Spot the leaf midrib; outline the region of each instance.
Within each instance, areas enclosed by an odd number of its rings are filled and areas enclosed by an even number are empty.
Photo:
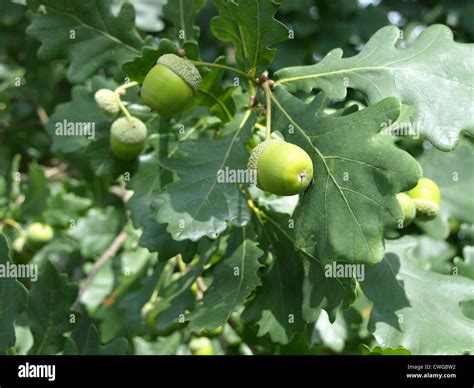
[[[227,160],[237,138],[245,124],[249,118],[252,110],[247,110],[245,113],[243,118],[238,128],[235,132],[228,147],[221,164],[216,171],[223,168]],[[206,194],[203,198],[203,200],[200,205],[195,212],[189,213],[196,219],[194,216],[198,215],[202,209],[204,203],[209,201],[209,197],[213,190],[217,182],[216,178]]]
[[[366,247],[368,252],[372,252],[364,232],[363,231],[361,226],[341,188],[332,174],[326,162],[325,157],[317,147],[312,143],[311,139],[299,125],[299,124],[295,122],[291,116],[283,107],[275,97],[272,93],[271,97],[274,103],[287,118],[300,132],[322,161],[328,175],[330,177],[341,196],[349,212],[353,218],[358,228],[364,239]]]
[[[454,83],[457,85],[462,85],[470,89],[474,89],[474,85],[470,85],[459,81],[460,80],[455,80],[441,77],[435,74],[429,73],[415,69],[385,66],[365,66],[363,67],[359,67],[337,70],[327,72],[304,75],[300,76],[283,78],[275,82],[275,85],[289,83],[309,79],[313,79],[323,77],[329,77],[335,75],[347,73],[356,73],[365,71],[378,70],[394,71],[407,72],[419,73],[424,75],[428,77],[434,78],[450,83]]]
[[[59,14],[64,15],[73,19],[78,23],[85,28],[93,31],[98,34],[103,36],[108,39],[111,40],[127,49],[128,50],[140,56],[141,51],[127,44],[121,40],[107,32],[98,29],[82,21],[77,15],[70,13],[65,12],[56,8],[50,5],[49,4],[47,8]],[[70,3],[70,0],[67,0],[69,6],[72,10],[73,8]]]

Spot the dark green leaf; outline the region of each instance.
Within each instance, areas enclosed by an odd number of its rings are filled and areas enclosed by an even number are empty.
[[[139,54],[142,47],[146,44],[140,36],[134,25],[135,14],[133,6],[129,3],[124,3],[117,17],[112,15],[111,8],[111,0],[70,0],[66,1],[46,0],[40,0],[36,2],[46,7],[46,13],[37,13],[32,16],[32,22],[27,31],[31,36],[40,40],[42,44],[38,52],[39,57],[49,60],[67,58],[71,63],[68,69],[68,78],[73,82],[82,82],[102,67],[111,63],[119,65]]]
[[[261,282],[257,272],[261,265],[258,260],[263,252],[257,247],[257,243],[251,240],[247,228],[236,228],[234,232],[225,257],[215,268],[213,275],[213,283],[204,295],[203,303],[193,312],[187,317],[190,322],[189,329],[196,331],[204,329],[213,330],[226,322],[234,309],[239,305],[243,304],[252,292]]]
[[[278,221],[271,218],[262,226],[265,236],[269,238],[274,258],[274,263],[262,277],[262,285],[258,287],[255,297],[244,312],[243,319],[255,321],[259,327],[258,336],[269,334],[272,341],[283,344],[289,343],[297,332],[302,332],[306,326],[302,315],[303,295],[302,291],[303,277],[303,264],[301,259],[294,250],[294,230],[289,228],[287,217],[283,216]]]
[[[52,139],[52,151],[56,152],[67,153],[77,151],[82,152],[84,148],[92,142],[96,137],[108,137],[108,133],[111,125],[111,119],[101,112],[94,99],[94,93],[101,88],[108,88],[112,89],[116,86],[114,82],[106,81],[100,77],[94,77],[88,86],[75,86],[72,91],[71,101],[57,105],[46,126],[47,131]]]
[[[138,170],[133,174],[128,186],[134,193],[126,205],[131,211],[131,217],[133,222],[136,227],[144,226],[147,220],[151,215],[157,209],[160,202],[158,196],[161,192],[161,179],[163,170],[160,164],[159,157],[156,152],[145,155],[140,158],[140,162]]]
[[[43,167],[33,163],[29,165],[28,175],[29,179],[26,185],[25,196],[25,200],[22,207],[22,218],[35,218],[42,214],[47,205],[49,194],[49,190]]]
[[[206,106],[210,107],[211,111],[224,122],[230,121],[235,113],[235,107],[232,98],[228,98],[236,88],[230,87],[224,90],[223,85],[223,81],[224,71],[218,68],[213,68],[204,76],[198,93],[198,97],[193,100],[193,104],[200,106]],[[225,60],[222,56],[214,62],[220,64],[224,64]]]
[[[299,249],[321,260],[343,260],[367,262],[377,262],[382,259],[384,252],[383,232],[386,226],[396,228],[398,222],[402,217],[402,210],[395,196],[399,192],[407,190],[415,186],[421,172],[418,163],[407,153],[389,144],[377,141],[375,137],[383,123],[394,121],[398,118],[400,111],[400,103],[394,98],[388,98],[370,107],[349,115],[337,117],[316,117],[317,105],[306,104],[289,94],[285,89],[278,87],[275,92],[276,117],[273,121],[273,129],[281,131],[287,141],[297,144],[305,150],[313,160],[314,183],[302,197],[301,205],[295,217],[296,223],[296,242]]]
[[[105,345],[101,345],[100,340],[99,334],[97,328],[92,324],[89,329],[86,341],[84,348],[81,353],[83,355],[123,355],[127,353],[128,343],[127,339],[123,338],[118,338],[111,342]]]
[[[169,1],[163,8],[164,15],[166,19],[171,21],[175,28],[175,39],[183,41],[197,40],[198,32],[194,26],[196,16],[205,4],[207,0],[176,0],[174,1]]]
[[[277,43],[285,40],[288,36],[288,29],[280,22],[275,20],[274,17],[279,5],[276,1],[270,0],[241,0],[237,1],[217,0],[213,0],[214,5],[218,8],[220,15],[211,21],[211,30],[216,37],[224,41],[231,41],[236,49],[236,57],[238,66],[253,75],[258,75],[268,68],[274,58],[276,50],[268,48]]]
[[[102,342],[109,342],[121,336],[132,336],[143,322],[141,313],[144,305],[149,301],[151,296],[157,285],[165,265],[164,263],[159,263],[150,276],[146,276],[149,266],[148,264],[144,265],[136,275],[117,293],[112,305],[103,306],[96,316],[101,321],[99,327]]]
[[[335,322],[336,315],[340,308],[348,308],[351,303],[355,300],[355,281],[353,277],[347,278],[327,277],[325,273],[325,269],[322,263],[312,258],[305,257],[304,260],[303,307],[303,316],[306,321],[313,322],[317,320],[322,309],[326,310],[328,314],[330,322]]]
[[[6,354],[8,348],[15,346],[16,337],[15,336],[14,323],[18,317],[26,307],[27,301],[27,291],[23,285],[15,278],[10,277],[7,272],[8,265],[13,265],[10,260],[9,249],[6,238],[0,233],[0,269],[2,273],[0,277],[0,355]]]
[[[202,139],[195,141],[188,141],[181,143],[181,150],[187,153],[188,157],[180,159],[170,159],[162,162],[165,167],[174,170],[178,173],[180,180],[166,186],[166,191],[159,197],[162,202],[158,211],[157,222],[168,224],[168,230],[177,241],[187,239],[196,241],[205,236],[215,238],[226,229],[228,221],[241,226],[246,224],[249,218],[249,211],[244,199],[235,183],[217,182],[218,172],[227,169],[235,171],[246,171],[248,154],[245,150],[245,144],[255,121],[254,117],[248,110],[236,115],[232,121],[228,123],[224,130],[225,136],[217,140]]]
[[[151,252],[158,252],[159,261],[165,261],[181,253],[184,262],[189,262],[194,256],[197,248],[197,244],[188,240],[178,241],[174,240],[170,234],[166,230],[166,224],[158,224],[153,218],[148,218],[145,222],[144,227],[144,231],[140,239],[140,245],[146,248]]]
[[[28,353],[33,355],[54,354],[62,350],[66,339],[65,334],[73,329],[76,325],[78,318],[75,313],[70,310],[72,305],[76,298],[78,291],[77,285],[68,282],[67,275],[59,273],[55,266],[46,260],[40,271],[39,280],[33,284],[30,292],[27,310],[28,324],[32,332],[34,340],[34,344]]]

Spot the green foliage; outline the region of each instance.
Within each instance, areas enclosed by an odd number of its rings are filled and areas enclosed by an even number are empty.
[[[28,353],[33,355],[50,354],[56,354],[62,350],[66,339],[64,334],[72,330],[75,326],[79,317],[71,310],[71,306],[76,299],[78,288],[76,284],[69,283],[65,274],[60,274],[53,264],[47,260],[41,269],[40,277],[37,282],[33,284],[28,296],[28,306],[26,312],[28,319],[28,325],[31,329],[35,343]]]
[[[178,1],[170,1],[165,5],[163,10],[167,18],[173,25],[176,30],[174,37],[182,41],[186,41],[197,40],[199,33],[199,29],[195,25],[195,18],[206,2],[206,0],[180,0]]]
[[[128,347],[128,341],[124,338],[117,338],[112,342],[106,345],[101,345],[100,342],[99,334],[95,326],[91,326],[89,330],[85,345],[83,351],[80,353],[83,355],[124,355]]]
[[[25,201],[22,208],[22,215],[25,219],[36,217],[42,213],[45,209],[49,191],[44,173],[43,168],[35,164],[31,164],[29,167],[29,175],[30,179],[25,190]]]
[[[432,179],[438,184],[442,193],[440,212],[439,216],[433,221],[423,224],[420,223],[420,227],[427,233],[439,239],[444,239],[450,234],[448,222],[449,219],[454,219],[471,224],[474,222],[474,202],[472,199],[472,188],[474,184],[474,172],[471,167],[474,162],[474,144],[466,138],[463,138],[457,148],[451,152],[447,153],[434,149],[428,150],[420,156],[419,161],[424,173],[425,177]],[[443,170],[437,167],[443,165]]]
[[[258,260],[262,252],[257,246],[256,242],[250,240],[251,236],[245,227],[237,230],[232,235],[226,255],[222,259],[222,263],[216,267],[213,276],[213,282],[211,286],[204,295],[203,303],[194,312],[189,315],[190,324],[190,328],[195,330],[202,329],[213,330],[226,322],[235,308],[245,302],[254,288],[261,284],[257,273],[260,264]]]
[[[474,281],[462,277],[438,274],[421,269],[415,258],[410,255],[410,250],[416,247],[417,240],[410,236],[388,244],[384,260],[376,266],[370,268],[367,274],[367,283],[361,284],[364,291],[374,304],[369,328],[382,346],[392,348],[401,345],[413,354],[461,354],[472,350],[474,346],[474,339],[472,335],[474,328],[472,317],[466,316],[461,303],[471,301],[474,290]],[[425,317],[429,315],[433,318],[427,321]],[[451,332],[449,336],[443,335],[447,331]]]
[[[36,6],[32,9],[34,13],[31,24],[28,29],[28,34],[40,40],[42,44],[37,54],[42,58],[48,60],[60,58],[67,58],[71,63],[68,70],[68,78],[75,83],[83,82],[96,71],[104,65],[109,63],[120,64],[138,54],[145,43],[134,27],[135,10],[130,3],[124,3],[118,16],[113,16],[110,8],[111,0],[98,1],[92,0],[87,1],[77,0],[62,2],[53,0],[35,1],[37,6],[45,6],[47,13],[42,13]],[[89,40],[94,40],[94,44],[89,44]],[[66,31],[74,35],[68,35]]]
[[[276,117],[274,121],[274,128],[284,134],[286,138],[304,149],[313,159],[315,183],[313,189],[303,196],[300,209],[300,215],[296,215],[296,225],[297,245],[301,250],[324,260],[333,260],[337,258],[354,261],[377,262],[383,257],[383,227],[394,227],[403,215],[395,197],[396,193],[409,189],[415,185],[420,174],[419,165],[407,153],[387,144],[371,141],[380,129],[381,123],[396,121],[400,113],[400,104],[395,98],[389,98],[373,106],[352,114],[339,117],[316,117],[318,106],[305,104],[280,87],[275,92]]]
[[[219,171],[226,168],[234,170],[245,170],[248,156],[244,151],[244,144],[255,121],[248,110],[236,115],[232,121],[225,127],[221,138],[212,142],[206,139],[182,142],[180,149],[188,154],[187,159],[169,159],[162,162],[164,167],[178,172],[181,179],[167,186],[165,192],[160,195],[161,202],[157,217],[157,222],[169,224],[167,230],[178,240],[189,239],[195,241],[204,236],[215,238],[226,229],[228,220],[235,225],[244,226],[249,220],[249,211],[239,190],[233,183],[218,183],[216,177]]]
[[[461,1],[406,2],[383,0],[367,6],[356,0],[176,0],[147,2],[142,0],[28,0],[26,5],[9,1],[0,3],[0,271],[19,262],[39,271],[37,280],[30,276],[0,276],[0,354],[135,355],[199,354],[195,343],[205,342],[205,354],[359,354],[364,355],[461,354],[474,352],[474,205],[472,190],[474,184],[473,53],[472,5]],[[267,135],[299,146],[311,157],[314,178],[300,195],[280,197],[256,188],[246,174],[251,147],[265,140]],[[195,65],[203,81],[181,112],[165,117],[146,106],[140,92],[145,77],[164,54],[174,54]],[[396,196],[413,188],[421,177],[433,179],[441,190],[440,214],[429,222],[418,220],[399,228],[403,215]],[[144,123],[147,135],[134,160],[119,160],[111,151],[110,138],[113,121],[127,122],[130,115]],[[55,236],[34,248],[25,243],[28,225],[49,224]],[[114,113],[105,115],[93,96],[103,88]],[[273,170],[291,171],[292,161]],[[340,274],[328,270],[336,267],[349,270]]]
[[[0,327],[0,354],[2,355],[6,354],[9,348],[15,346],[15,338],[14,323],[26,306],[27,300],[27,292],[24,286],[16,279],[2,275],[0,279],[0,296],[0,312],[2,317]],[[6,239],[3,235],[0,235],[0,264],[3,266],[11,262],[9,258],[9,248]]]
[[[258,336],[269,334],[271,339],[278,343],[286,344],[292,340],[296,333],[303,331],[305,327],[302,314],[303,288],[293,286],[297,284],[302,284],[304,280],[302,260],[297,255],[294,249],[294,238],[293,233],[282,230],[279,224],[270,218],[267,224],[262,226],[265,230],[265,236],[268,240],[267,244],[271,245],[275,256],[273,264],[262,276],[262,285],[258,287],[255,297],[244,312],[243,319],[251,321],[255,321],[259,328]],[[272,254],[266,246],[267,256]]]
[[[81,253],[86,257],[99,255],[110,245],[118,231],[120,221],[116,210],[110,207],[103,212],[97,209],[90,209],[84,218],[79,219],[76,226],[69,231],[69,235],[79,242]]]
[[[342,50],[338,49],[333,50],[319,63],[311,66],[283,69],[277,72],[278,84],[284,85],[289,91],[303,90],[307,92],[315,88],[322,89],[330,98],[341,100],[347,96],[347,87],[361,90],[371,104],[390,96],[399,98],[401,102],[415,107],[416,112],[412,120],[413,130],[426,135],[434,145],[444,150],[450,150],[455,147],[461,130],[468,129],[472,135],[474,130],[470,119],[473,115],[472,106],[463,103],[470,99],[474,85],[474,80],[469,71],[474,55],[474,45],[454,42],[452,31],[445,26],[435,25],[423,32],[417,40],[407,47],[400,48],[400,31],[394,27],[385,27],[377,32],[358,55],[347,59],[342,59]],[[436,88],[442,89],[444,93],[436,94]]]
[[[236,2],[228,2],[224,0],[213,0],[214,5],[219,9],[219,16],[212,20],[211,28],[214,35],[218,38],[224,41],[231,41],[236,49],[236,57],[238,66],[253,75],[257,75],[263,72],[271,63],[275,55],[275,50],[268,47],[287,39],[288,32],[283,24],[273,18],[277,8],[277,4],[272,1],[265,1],[243,0]]]

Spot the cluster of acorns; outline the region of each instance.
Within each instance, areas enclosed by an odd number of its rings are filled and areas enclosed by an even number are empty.
[[[313,179],[313,165],[310,157],[302,148],[282,140],[273,138],[269,141],[264,141],[254,148],[248,162],[248,167],[256,173],[258,187],[274,194],[285,196],[293,195],[303,192]],[[141,98],[152,110],[164,116],[173,115],[182,111],[189,105],[194,95],[198,91],[202,81],[200,73],[193,63],[188,60],[173,54],[165,54],[158,59],[157,63],[147,74],[141,87]],[[111,126],[110,143],[112,151],[116,157],[122,160],[134,160],[141,152],[144,146],[147,135],[146,125],[136,117],[129,116],[116,119]],[[120,110],[120,97],[118,93],[108,89],[99,89],[95,95],[95,100],[104,113],[110,116],[116,116]]]
[[[250,140],[252,149],[247,168],[255,173],[258,187],[265,191],[282,196],[290,196],[304,192],[313,180],[313,164],[310,156],[300,147],[273,136],[268,141],[260,141],[255,134]],[[191,61],[173,54],[166,54],[161,56],[147,74],[141,87],[141,98],[152,110],[163,116],[174,115],[186,109],[199,89],[202,80],[199,71]],[[147,136],[147,126],[138,118],[126,114],[126,117],[117,118],[112,124],[110,138],[111,149],[117,158],[128,161],[133,160],[142,152]],[[429,220],[435,217],[438,211],[440,198],[438,186],[429,179],[422,178],[417,186],[408,193],[400,193],[397,197],[404,211],[405,217],[403,226],[407,226],[416,218],[420,220]],[[95,100],[104,113],[114,117],[120,112],[121,106],[120,93],[107,89],[100,89],[95,94]]]
[[[113,154],[119,159],[128,161],[133,160],[140,154],[144,146],[147,135],[147,129],[145,124],[139,119],[130,115],[129,117],[122,117],[118,118],[112,123],[110,137],[110,144]],[[96,102],[103,112],[109,116],[116,116],[120,110],[118,93],[108,89],[101,89],[96,92],[94,97]]]
[[[413,189],[405,193],[401,193],[397,194],[397,198],[403,210],[404,216],[403,223],[403,227],[405,227],[412,223],[415,218],[420,221],[428,221],[434,219],[437,215],[439,211],[440,201],[441,197],[438,185],[433,181],[427,178],[421,178]]]
[[[186,108],[201,85],[201,77],[199,72],[192,62],[173,54],[165,54],[158,59],[157,63],[147,74],[141,88],[141,98],[151,109],[163,116],[173,115],[180,112]],[[111,150],[118,159],[129,161],[134,159],[142,152],[147,136],[147,129],[145,123],[133,116],[117,118],[112,124],[110,138]],[[100,89],[95,94],[95,101],[104,113],[113,117],[120,112],[120,94],[108,89]]]
[[[265,191],[282,196],[294,195],[303,192],[313,180],[313,166],[311,158],[304,150],[297,146],[279,139],[272,139],[256,145],[251,154],[247,167],[256,171],[257,179],[257,187]],[[402,227],[406,227],[416,219],[420,221],[430,221],[437,216],[440,204],[440,190],[435,182],[427,178],[421,178],[415,187],[406,193],[397,193],[397,198],[402,208],[404,215]]]

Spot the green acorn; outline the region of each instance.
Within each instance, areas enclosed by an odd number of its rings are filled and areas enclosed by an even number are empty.
[[[206,356],[212,355],[214,354],[211,341],[208,338],[204,337],[199,337],[201,338],[196,338],[190,341],[189,346],[190,350],[193,355]]]
[[[173,54],[165,54],[158,59],[157,63],[147,74],[142,85],[141,92],[141,97],[146,105],[161,115],[168,116],[181,112],[190,102],[195,94],[199,89],[202,79],[198,70],[192,62]]]
[[[111,127],[110,143],[112,151],[116,157],[122,160],[129,161],[134,160],[139,155],[143,148],[147,135],[147,130],[146,126],[142,121],[135,117],[127,118],[125,116],[114,121]]]
[[[416,218],[421,221],[428,221],[434,219],[437,215],[439,211],[440,200],[441,198],[439,187],[435,182],[427,178],[421,178],[413,189],[407,193],[414,202],[416,206]]]
[[[402,208],[404,216],[403,221],[403,227],[405,227],[412,223],[416,216],[416,206],[414,202],[407,194],[403,193],[400,193],[396,195],[396,196]]]
[[[289,196],[298,194],[304,191],[313,179],[313,166],[312,161],[308,154],[301,148],[293,144],[280,140],[269,140],[261,143],[255,147],[250,156],[248,163],[248,168],[255,173],[256,171],[257,186],[263,190],[281,196]]]
[[[114,116],[118,113],[120,109],[117,100],[116,94],[111,90],[103,88],[98,90],[95,94],[94,97],[97,104],[106,115],[110,116]]]
[[[51,226],[47,224],[37,223],[33,223],[26,227],[25,231],[26,233],[26,244],[35,250],[39,249],[45,245],[51,240],[52,240],[54,236],[54,232]]]
[[[25,264],[29,262],[33,259],[35,251],[32,247],[29,246],[26,241],[26,237],[22,236],[16,238],[13,242],[12,246],[13,250],[13,261],[18,264]]]

